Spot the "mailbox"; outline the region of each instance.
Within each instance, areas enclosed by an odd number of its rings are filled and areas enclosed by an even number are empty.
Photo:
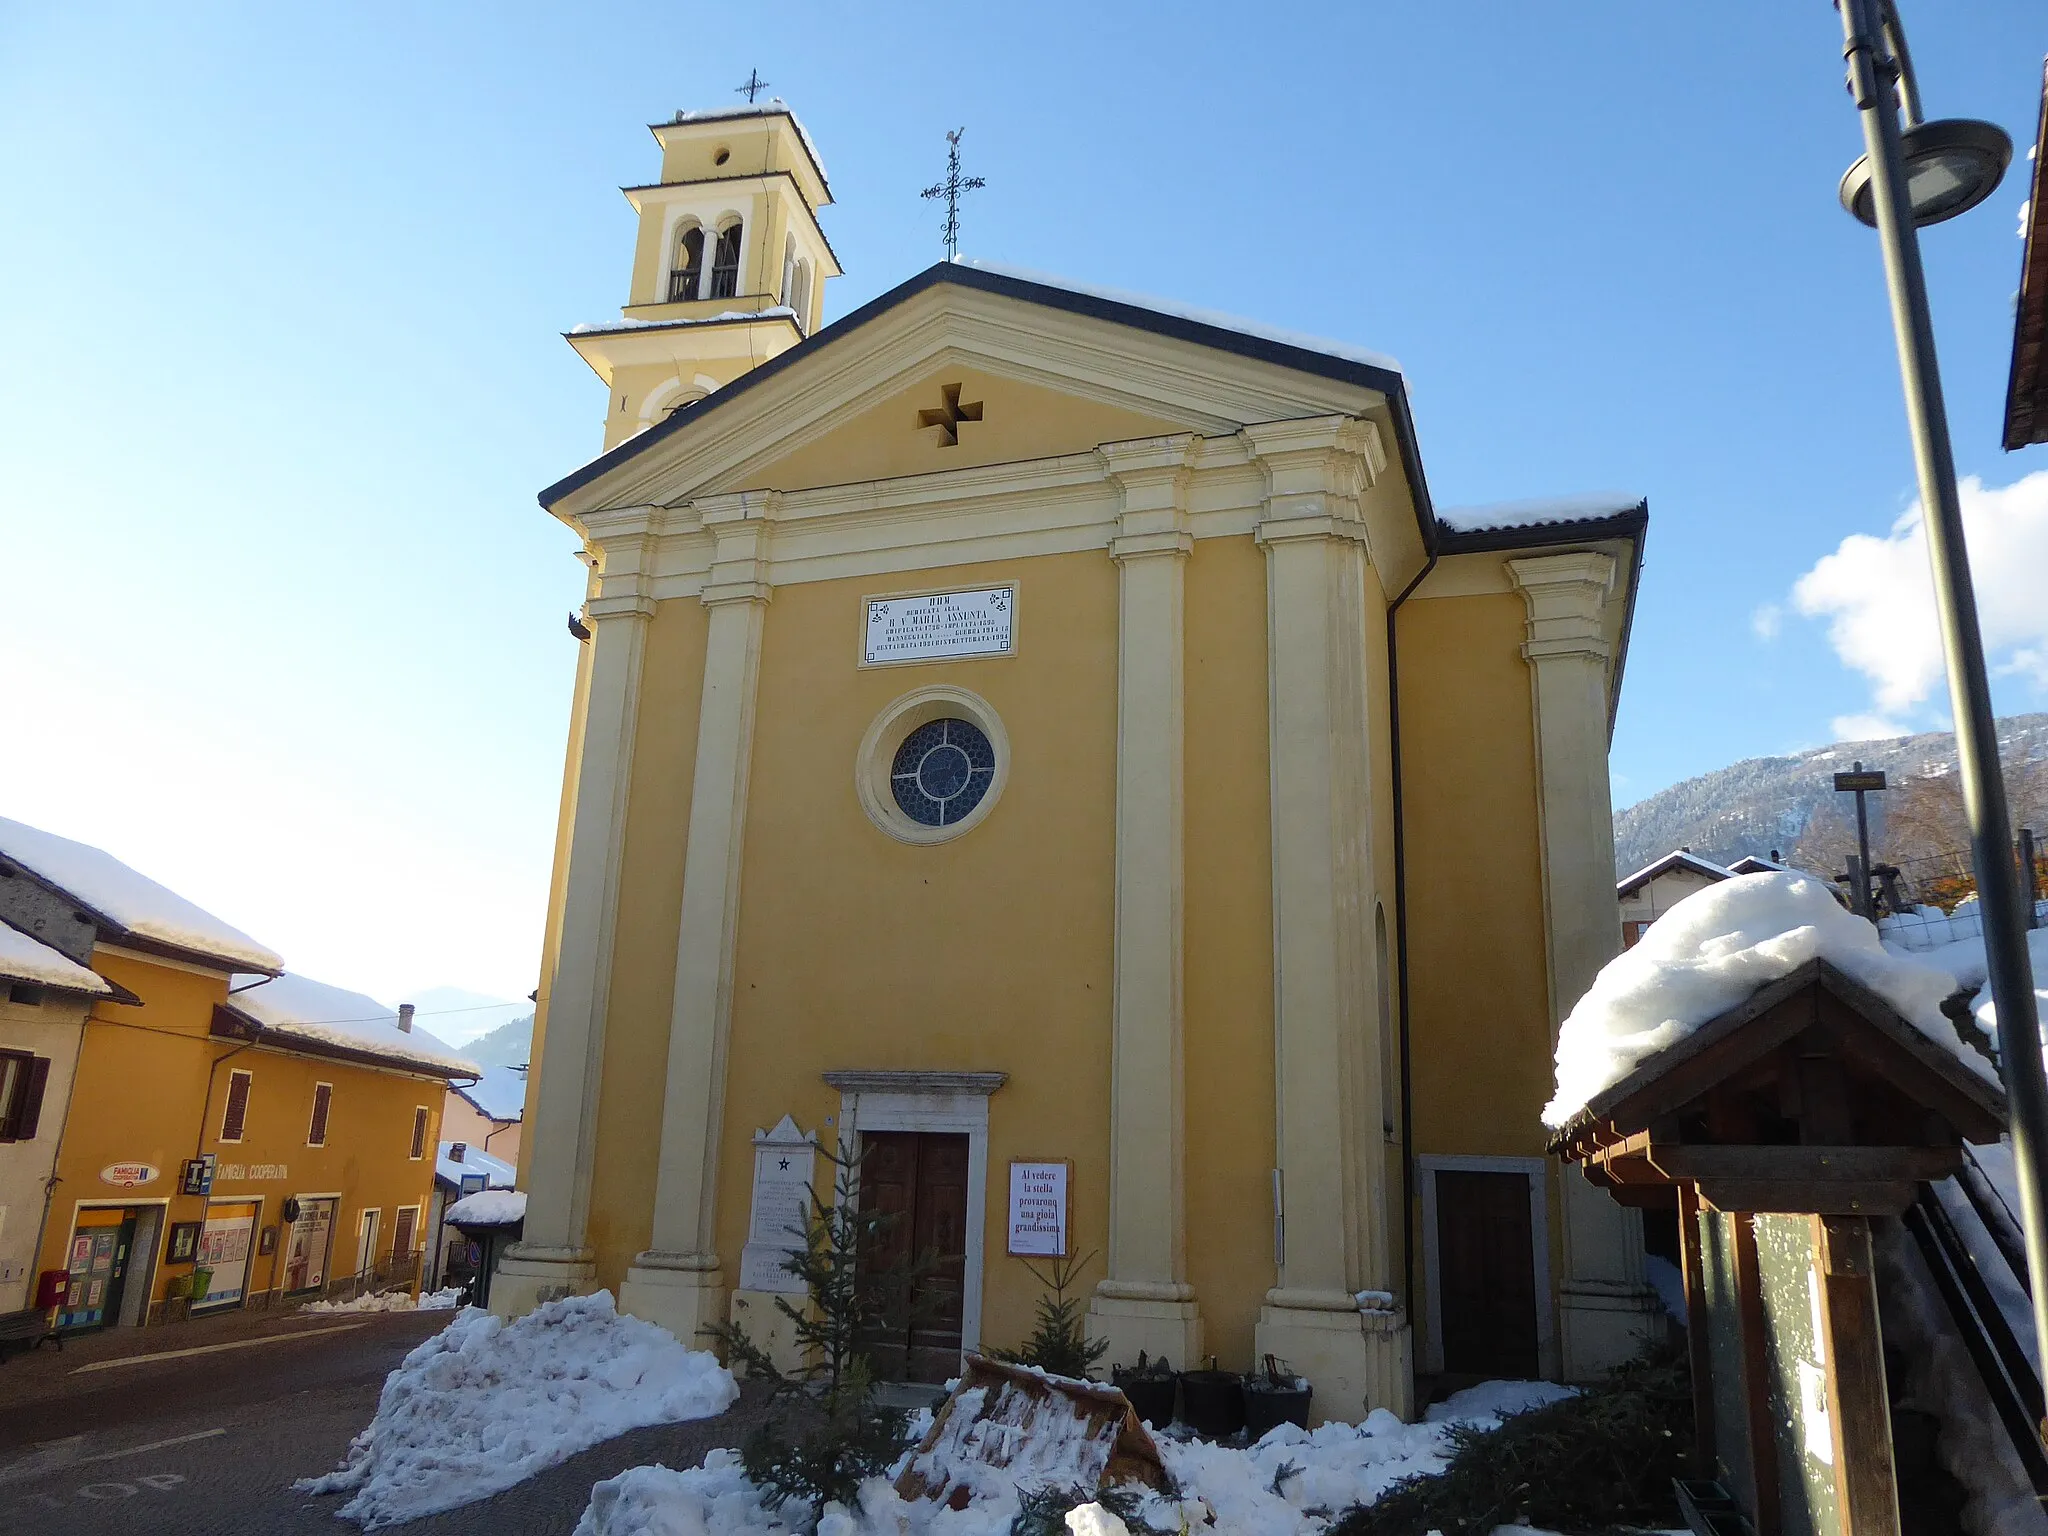
[[[48,1269],[39,1273],[35,1295],[35,1306],[40,1309],[60,1307],[65,1303],[70,1277],[65,1269]]]

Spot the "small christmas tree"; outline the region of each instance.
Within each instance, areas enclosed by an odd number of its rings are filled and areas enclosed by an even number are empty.
[[[1092,1252],[1077,1259],[1064,1257],[1053,1260],[1048,1273],[1026,1259],[1025,1266],[1046,1289],[1037,1302],[1037,1321],[1033,1332],[1018,1350],[995,1349],[990,1356],[1006,1363],[1026,1365],[1071,1378],[1085,1379],[1089,1369],[1108,1351],[1108,1341],[1086,1339],[1081,1296],[1067,1294],[1079,1271],[1095,1257]]]
[[[859,1207],[857,1192],[858,1155],[843,1141],[837,1153],[822,1152],[835,1168],[833,1203],[826,1205],[813,1188],[802,1232],[804,1243],[782,1266],[805,1283],[809,1305],[800,1309],[778,1295],[774,1305],[791,1322],[802,1364],[786,1372],[735,1323],[705,1329],[726,1349],[729,1361],[773,1382],[771,1398],[781,1400],[741,1448],[744,1468],[774,1508],[793,1498],[809,1503],[815,1516],[829,1500],[852,1506],[865,1479],[884,1473],[902,1451],[906,1414],[875,1402],[875,1374],[867,1344],[881,1327],[901,1329],[927,1313],[935,1298],[920,1293],[919,1283],[937,1266],[935,1255],[907,1256],[880,1268],[872,1258],[897,1215]]]

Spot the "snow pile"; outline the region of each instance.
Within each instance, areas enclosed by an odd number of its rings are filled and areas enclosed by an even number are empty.
[[[266,973],[283,970],[283,959],[257,941],[100,850],[0,816],[0,857],[22,867],[116,927],[182,949]]]
[[[419,1310],[450,1310],[460,1304],[461,1288],[449,1288],[415,1298],[411,1292],[395,1291],[362,1294],[346,1302],[324,1301],[311,1302],[300,1308],[300,1312],[317,1314],[340,1313],[377,1313]]]
[[[0,923],[0,977],[98,996],[111,994],[111,988],[103,978],[32,936]]]
[[[483,1177],[485,1188],[512,1188],[516,1181],[515,1165],[485,1150],[477,1143],[465,1143],[462,1159],[457,1160],[452,1153],[456,1143],[451,1140],[439,1142],[436,1166],[436,1177],[460,1191],[465,1177],[472,1179]]]
[[[1900,1015],[1987,1080],[1997,1081],[1990,1063],[1963,1043],[1938,1004],[1957,989],[1953,975],[1886,951],[1874,926],[1844,910],[1820,881],[1801,874],[1766,872],[1732,878],[1684,897],[1647,930],[1638,944],[1608,963],[1562,1025],[1556,1055],[1556,1094],[1541,1117],[1553,1129],[1567,1123],[1593,1098],[1628,1075],[1639,1063],[1738,1005],[1758,989],[1817,958],[1826,960],[1891,1003]]]
[[[1346,1507],[1373,1500],[1404,1477],[1439,1474],[1447,1463],[1451,1428],[1462,1423],[1494,1428],[1504,1416],[1571,1396],[1571,1389],[1540,1382],[1490,1382],[1455,1395],[1412,1426],[1379,1409],[1360,1425],[1326,1424],[1311,1431],[1283,1424],[1250,1448],[1237,1449],[1196,1441],[1160,1440],[1161,1457],[1182,1492],[1176,1497],[1150,1496],[1140,1512],[1156,1528],[1246,1536],[1320,1536]],[[713,1450],[700,1468],[682,1471],[642,1466],[597,1484],[574,1536],[780,1536],[807,1530],[807,1510],[798,1503],[771,1512],[743,1473],[737,1453]],[[979,1479],[974,1497],[963,1510],[926,1500],[903,1501],[882,1478],[866,1484],[857,1511],[829,1505],[816,1526],[817,1536],[1007,1536],[1017,1511],[1016,1484],[1079,1485],[1098,1464],[1091,1442],[1078,1432],[1063,1439],[1064,1456],[1031,1451],[1031,1476],[1020,1477],[1015,1463],[1004,1476],[983,1463],[950,1457],[935,1468],[957,1485]]]
[[[511,1324],[478,1308],[465,1310],[445,1330],[415,1348],[386,1380],[373,1422],[352,1441],[340,1470],[293,1484],[300,1492],[353,1494],[338,1513],[371,1529],[457,1507],[493,1495],[605,1439],[648,1425],[711,1417],[724,1411],[739,1395],[732,1377],[709,1353],[688,1350],[664,1329],[616,1313],[610,1292],[549,1302]]]
[[[252,986],[242,977],[228,997],[227,1007],[260,1029],[366,1052],[391,1059],[474,1076],[482,1070],[427,1031],[401,1029],[396,1011],[368,996],[297,975],[281,975]]]
[[[523,1220],[528,1196],[524,1191],[488,1188],[463,1197],[448,1208],[443,1219],[447,1224],[485,1226],[508,1226]]]

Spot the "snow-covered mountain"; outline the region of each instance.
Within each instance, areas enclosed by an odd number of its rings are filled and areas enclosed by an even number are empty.
[[[1895,785],[1911,777],[1942,775],[1955,767],[1954,735],[1941,732],[1870,741],[1842,742],[1790,756],[1755,758],[1680,782],[1616,813],[1614,820],[1617,874],[1624,875],[1681,846],[1720,862],[1777,848],[1790,855],[1817,812],[1833,806],[1832,775],[1860,759],[1867,768],[1887,771]],[[2012,716],[1998,721],[2002,753],[2010,774],[2014,766],[2048,763],[2048,713]],[[1882,818],[1884,795],[1873,796],[1873,814]],[[2015,813],[2025,815],[2027,808],[2015,804]]]

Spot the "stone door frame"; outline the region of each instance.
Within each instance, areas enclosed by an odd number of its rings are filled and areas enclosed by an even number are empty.
[[[1437,1182],[1438,1172],[1487,1172],[1517,1174],[1528,1180],[1538,1367],[1545,1379],[1558,1380],[1561,1365],[1555,1315],[1556,1301],[1552,1283],[1549,1231],[1549,1158],[1426,1153],[1415,1158],[1420,1186],[1426,1308],[1422,1369],[1432,1374],[1444,1371]]]

